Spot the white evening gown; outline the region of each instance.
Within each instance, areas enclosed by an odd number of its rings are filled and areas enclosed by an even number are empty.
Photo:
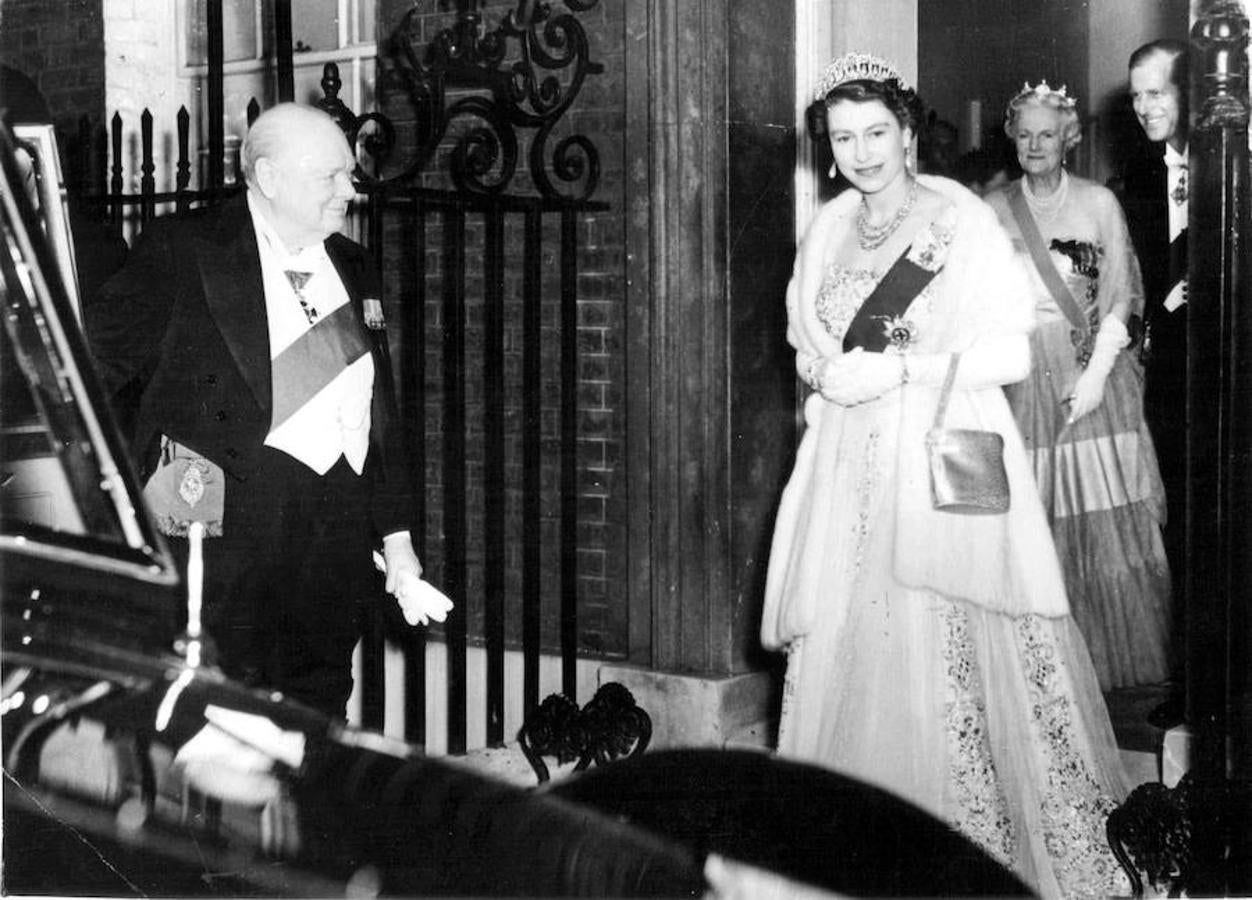
[[[790,641],[778,746],[780,754],[822,765],[888,789],[946,821],[1005,863],[1043,896],[1107,896],[1130,891],[1105,839],[1105,816],[1125,796],[1124,772],[1088,651],[1070,615],[1012,614],[899,583],[896,573],[897,452],[902,418],[902,391],[894,391],[877,400],[848,408],[828,404],[808,429],[781,510],[790,534],[804,533],[804,540],[776,539],[771,565],[789,565],[785,589],[817,597],[810,625]],[[881,274],[824,265],[815,301],[817,317],[835,343]],[[908,315],[925,329],[940,279],[914,300]],[[988,413],[1009,421],[1001,390],[970,391],[970,403],[1000,405]],[[1028,554],[1055,554],[1045,526]],[[1020,454],[1021,480],[1027,479],[1021,439],[1009,440],[1006,452]],[[964,528],[967,517],[945,514],[951,528]],[[1016,505],[1038,500],[1021,496],[1020,483],[1013,498]]]

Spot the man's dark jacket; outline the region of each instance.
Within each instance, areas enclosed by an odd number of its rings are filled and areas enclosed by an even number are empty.
[[[1182,383],[1186,343],[1184,308],[1172,313],[1165,311],[1163,304],[1177,278],[1172,277],[1167,190],[1167,174],[1162,144],[1145,147],[1128,166],[1123,178],[1121,197],[1132,240],[1141,269],[1145,294],[1145,319],[1152,332],[1152,358],[1148,370],[1169,374],[1165,379],[1172,385]],[[1185,263],[1185,255],[1179,262]]]
[[[124,268],[106,283],[88,311],[86,324],[91,348],[107,391],[113,395],[137,378],[144,380],[131,440],[142,480],[155,468],[162,433],[220,465],[228,476],[226,490],[247,490],[247,480],[255,472],[270,428],[272,412],[271,355],[260,259],[255,232],[244,195],[240,195],[214,208],[153,220],[136,240]],[[404,465],[399,424],[381,386],[389,367],[385,332],[367,332],[363,316],[363,299],[377,296],[377,278],[365,248],[336,233],[326,241],[327,253],[338,271],[356,314],[356,325],[369,334],[376,372],[367,474],[372,493],[372,517],[380,535],[410,528],[413,490]]]

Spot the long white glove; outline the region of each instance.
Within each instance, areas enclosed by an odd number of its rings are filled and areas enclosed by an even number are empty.
[[[951,358],[949,353],[869,353],[857,349],[841,356],[820,358],[812,363],[810,383],[828,400],[846,406],[862,403],[883,395],[905,384],[939,385],[944,381]],[[955,388],[973,390],[1017,382],[1029,375],[1031,360],[1029,341],[1025,334],[995,334],[981,339],[963,352],[955,383]]]
[[[899,354],[891,352],[867,352],[858,347],[838,357],[828,360],[820,370],[818,381],[820,391],[826,399],[844,406],[850,406],[867,402],[903,385],[906,361]]]
[[[1085,369],[1077,379],[1071,397],[1069,423],[1073,423],[1098,408],[1102,400],[1106,382],[1119,352],[1129,344],[1129,335],[1125,325],[1119,318],[1110,313],[1101,322],[1092,353]]]

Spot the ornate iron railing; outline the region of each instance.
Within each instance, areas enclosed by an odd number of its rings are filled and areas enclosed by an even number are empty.
[[[439,147],[453,135],[450,174],[456,189],[470,193],[497,195],[516,188],[523,143],[528,143],[525,168],[540,197],[580,200],[591,198],[599,181],[599,154],[586,135],[568,135],[552,143],[553,133],[578,96],[587,76],[601,74],[604,66],[591,60],[586,31],[574,13],[591,10],[600,0],[566,0],[571,12],[553,14],[550,4],[523,1],[492,31],[485,30],[478,2],[461,2],[457,20],[426,45],[424,54],[415,40],[417,7],[408,12],[379,60],[383,70],[380,88],[398,90],[411,101],[417,127],[412,156],[398,171],[379,180],[407,185],[428,168]],[[456,89],[486,90],[489,97],[473,93],[452,97]],[[454,130],[459,121],[468,127]]]
[[[394,255],[406,261],[384,284],[384,301],[399,311],[401,401],[423,499],[428,450],[443,473],[442,504],[447,513],[438,534],[416,534],[420,549],[433,550],[450,593],[468,587],[470,526],[466,517],[467,381],[480,379],[483,410],[482,452],[485,506],[482,638],[486,657],[486,736],[489,744],[503,743],[505,628],[505,490],[517,492],[524,526],[518,558],[521,570],[522,709],[533,710],[539,702],[543,549],[540,545],[541,466],[557,469],[561,690],[573,700],[577,692],[578,216],[606,208],[591,199],[599,180],[599,154],[588,136],[558,133],[587,79],[604,71],[592,58],[586,32],[576,14],[594,8],[600,0],[565,0],[568,12],[554,13],[549,4],[522,1],[493,31],[484,28],[479,2],[457,2],[458,14],[423,50],[415,41],[412,11],[387,44],[381,67],[387,88],[412,111],[416,128],[413,143],[400,147],[394,122],[380,112],[354,113],[341,99],[338,67],[326,64],[319,106],[333,116],[366,159],[358,174],[362,235],[381,263],[393,257],[384,240],[411,240]],[[78,170],[94,173],[91,185],[80,185],[77,198],[120,227],[126,218],[138,226],[164,211],[214,203],[242,188],[220,128],[209,131],[207,182],[193,189],[186,109],[178,113],[174,191],[155,190],[152,116],[145,111],[140,143],[142,177],[137,192],[128,194],[122,164],[123,122],[115,115],[108,136],[84,130],[82,146],[113,148],[111,168],[101,163],[99,149]],[[466,750],[466,602],[446,622],[448,751]],[[427,743],[424,676],[427,652],[419,636],[403,638],[406,739]],[[381,729],[390,682],[384,676],[381,619],[366,626],[362,710],[364,725]],[[559,336],[555,393],[545,383],[540,305],[555,306]],[[504,384],[506,316],[519,315],[521,388]],[[209,124],[222,122],[220,41],[209,38]],[[557,453],[546,452],[551,436],[541,434],[541,395],[559,396]],[[481,223],[482,296],[467,294],[467,241],[478,240]],[[482,303],[482,354],[466,355],[467,308]],[[507,393],[521,389],[520,434],[505,432]],[[521,485],[505,483],[506,442],[520,445]],[[437,416],[446,438],[437,450],[424,444],[428,414]],[[427,353],[436,355],[440,374],[428,403],[424,375]],[[428,306],[439,319],[440,340],[427,341]],[[221,29],[220,0],[209,0],[209,26]],[[506,273],[520,273],[517,296],[506,296]],[[420,531],[427,520],[424,499],[414,527]],[[550,276],[540,268],[544,256],[556,258]],[[277,66],[290,69],[290,57],[280,49]],[[260,111],[255,101],[249,104],[248,122]],[[447,172],[431,171],[447,158]]]

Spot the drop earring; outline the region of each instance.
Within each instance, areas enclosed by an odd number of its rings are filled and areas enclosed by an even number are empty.
[[[828,176],[832,179],[836,178],[838,171],[837,164],[832,163],[828,171]]]

